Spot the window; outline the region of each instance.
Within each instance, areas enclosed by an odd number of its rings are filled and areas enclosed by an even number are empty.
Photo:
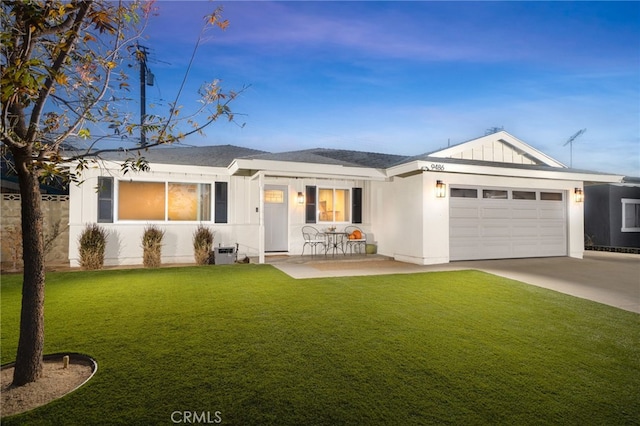
[[[165,182],[138,182],[120,181],[119,186],[118,209],[118,220],[165,220]]]
[[[352,223],[358,223],[358,224],[362,223],[362,188],[353,188],[352,199]]]
[[[316,223],[316,213],[317,215],[316,206],[316,186],[305,186],[305,223]]]
[[[195,183],[157,182],[140,182],[120,181],[118,196],[118,220],[197,221],[209,221],[211,217],[211,185]]]
[[[98,177],[98,214],[97,223],[113,223],[113,177]]]
[[[640,199],[625,199],[621,199],[622,205],[622,225],[621,232],[640,232]]]
[[[478,194],[477,189],[454,188],[453,188],[451,188],[451,197],[458,198],[477,198]]]
[[[351,208],[350,195],[350,190],[346,189],[330,189],[320,188],[318,191],[318,206],[319,222],[346,222],[350,221],[350,212]]]
[[[507,199],[508,197],[508,191],[504,190],[483,190],[483,198],[488,199]]]
[[[563,199],[562,193],[558,192],[541,192],[540,195],[541,200],[554,201],[562,201]]]
[[[264,195],[264,199],[265,203],[271,203],[280,204],[284,203],[284,191],[280,190],[265,190]]]
[[[210,220],[210,207],[211,203],[210,190],[210,185],[206,184],[182,183],[168,183],[168,220],[173,221],[206,221]]]
[[[512,193],[512,196],[514,200],[536,200],[536,192],[530,191],[515,191],[515,189]]]
[[[215,182],[215,223],[228,223],[228,207],[228,182]]]

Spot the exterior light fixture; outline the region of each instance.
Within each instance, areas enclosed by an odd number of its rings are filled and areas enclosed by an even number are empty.
[[[441,180],[437,180],[436,185],[436,197],[440,198],[444,198],[446,195],[446,186]]]
[[[580,203],[584,201],[584,198],[583,189],[579,188],[575,188],[574,190],[574,194],[575,202]]]
[[[302,192],[298,192],[297,195],[297,200],[298,204],[304,204],[304,194]]]

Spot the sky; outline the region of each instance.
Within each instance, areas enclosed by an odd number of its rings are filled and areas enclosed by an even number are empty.
[[[148,66],[155,76],[155,86],[147,88],[147,113],[162,113],[177,94],[204,22],[203,17],[222,4],[224,18],[230,20],[227,30],[209,29],[197,49],[178,102],[183,108],[183,115],[197,108],[197,90],[204,82],[220,79],[224,91],[245,89],[231,105],[238,123],[218,122],[206,129],[206,136],[188,137],[183,144],[196,146],[229,144],[275,152],[314,148],[334,148],[417,156],[482,136],[491,128],[502,128],[535,148],[574,168],[640,177],[640,2],[502,2],[418,1],[402,2],[360,1],[287,2],[249,1],[214,3],[206,1],[158,1],[158,15],[150,20],[142,41],[150,50]],[[573,142],[573,156],[567,141],[582,128],[587,130]]]

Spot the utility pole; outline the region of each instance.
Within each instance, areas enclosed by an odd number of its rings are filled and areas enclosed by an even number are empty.
[[[146,133],[145,129],[146,115],[146,84],[153,86],[153,75],[147,66],[147,57],[148,51],[147,47],[137,44],[136,47],[136,54],[139,64],[140,72],[139,76],[140,84],[140,144],[142,147],[146,146]],[[149,74],[149,83],[147,83],[147,74]]]

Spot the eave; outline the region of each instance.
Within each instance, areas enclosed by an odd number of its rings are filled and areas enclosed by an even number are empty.
[[[338,165],[319,164],[255,159],[236,159],[229,165],[228,170],[230,175],[246,176],[251,176],[258,172],[263,172],[264,176],[281,177],[308,177],[321,178],[375,180],[382,181],[388,179],[384,170],[362,167],[353,167]]]

